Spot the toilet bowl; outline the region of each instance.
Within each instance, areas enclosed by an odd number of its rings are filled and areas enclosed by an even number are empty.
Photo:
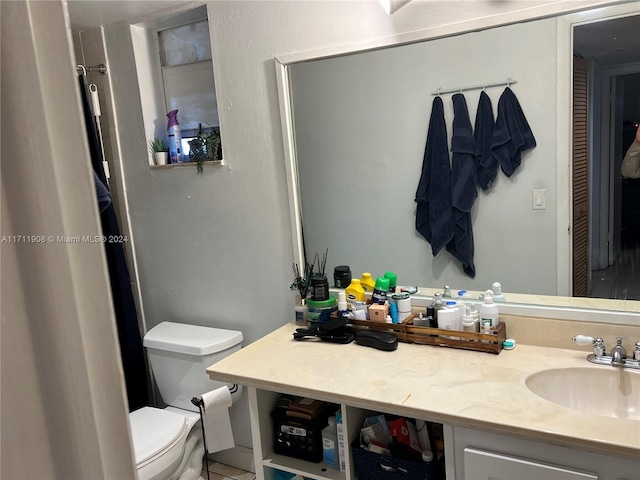
[[[149,331],[143,341],[158,388],[164,402],[169,405],[165,408],[145,407],[130,413],[129,418],[134,453],[139,480],[194,480],[200,477],[205,451],[198,408],[191,403],[191,398],[196,397],[227,384],[210,380],[204,369],[240,349],[243,338],[242,332],[168,322],[163,322]],[[234,403],[241,394],[241,387],[232,396]]]

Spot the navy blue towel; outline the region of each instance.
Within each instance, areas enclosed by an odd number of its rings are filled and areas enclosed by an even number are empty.
[[[102,182],[94,170],[93,172],[94,182],[99,208],[100,213],[104,212],[107,207],[111,204],[111,198],[110,193],[106,186]]]
[[[420,181],[417,190],[415,199],[417,203],[416,214],[416,230],[431,244],[433,257],[451,241],[454,235],[455,225],[451,194],[451,173],[448,150],[446,126],[442,99],[437,95],[433,101],[432,109],[428,131]]]
[[[491,186],[496,178],[498,167],[497,159],[492,155],[490,150],[492,137],[494,128],[494,119],[491,101],[488,95],[483,90],[480,95],[475,121],[474,136],[476,143],[475,160],[478,184],[483,190],[488,190]]]
[[[491,142],[491,152],[497,159],[503,171],[509,178],[521,164],[521,152],[536,146],[536,141],[530,127],[515,95],[510,88],[506,87],[499,100],[497,118]]]
[[[477,195],[475,159],[476,145],[472,129],[465,97],[461,94],[456,94],[452,97],[454,113],[452,143],[451,149],[452,153],[452,204],[454,208],[455,226],[454,237],[447,246],[447,250],[451,253],[462,263],[464,273],[471,277],[475,277],[475,268],[473,260],[474,248],[471,216],[470,212]]]

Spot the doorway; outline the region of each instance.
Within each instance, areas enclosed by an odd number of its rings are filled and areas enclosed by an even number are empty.
[[[640,39],[635,32],[640,31],[640,16],[635,15],[591,23],[574,27],[574,63],[573,190],[573,296],[640,300],[640,180],[621,178],[620,165],[627,149],[635,137],[635,130],[640,120]]]

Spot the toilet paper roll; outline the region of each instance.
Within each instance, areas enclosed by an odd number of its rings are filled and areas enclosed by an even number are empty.
[[[224,386],[206,393],[202,395],[204,406],[203,422],[208,453],[212,453],[231,448],[235,446],[228,409],[232,404],[232,398],[228,387]]]

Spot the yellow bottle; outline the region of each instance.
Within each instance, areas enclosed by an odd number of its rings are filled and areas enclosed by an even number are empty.
[[[365,292],[363,288],[359,279],[353,279],[349,285],[345,290],[347,304],[349,309],[353,309],[354,302],[361,302],[365,301]]]
[[[371,273],[366,272],[362,274],[362,278],[360,280],[361,285],[365,292],[372,293],[375,287],[375,282],[372,277]]]

